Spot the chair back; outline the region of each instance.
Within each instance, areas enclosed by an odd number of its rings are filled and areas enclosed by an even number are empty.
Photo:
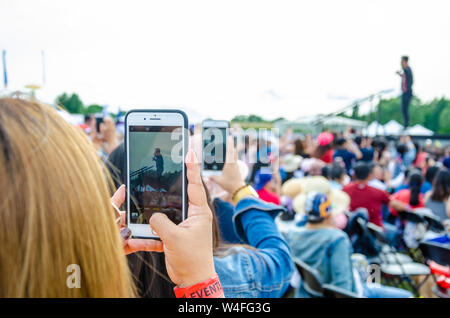
[[[324,284],[323,287],[323,293],[325,298],[359,298],[357,294],[354,293],[336,286],[328,284]]]
[[[389,244],[389,242],[384,232],[383,228],[380,227],[375,224],[368,222],[366,225],[369,231],[376,239],[382,243]]]
[[[440,218],[433,213],[431,209],[427,208],[416,208],[418,209],[414,209],[413,213],[418,214],[427,222],[428,226],[428,230],[438,233],[442,233],[445,232],[445,227],[442,223]]]
[[[294,261],[303,281],[303,286],[306,291],[313,297],[323,297],[323,292],[322,283],[323,279],[318,271],[297,258],[294,258]]]
[[[428,216],[424,216],[424,217],[429,225],[429,230],[433,232],[440,233],[444,233],[446,232],[446,228],[445,227],[442,223],[440,219],[436,216],[432,215],[434,216],[426,215]]]
[[[441,265],[445,266],[449,266],[450,264],[450,246],[448,245],[440,244],[436,242],[433,242],[427,241],[425,242],[421,242],[419,246],[419,247],[426,259],[431,260]]]
[[[407,211],[402,211],[404,212],[399,212],[399,215],[401,219],[414,223],[427,223],[424,217],[418,213],[411,212]]]

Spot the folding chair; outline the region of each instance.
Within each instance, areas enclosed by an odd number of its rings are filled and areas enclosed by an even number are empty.
[[[294,261],[303,281],[303,286],[306,291],[313,297],[336,298],[358,298],[358,295],[348,291],[336,286],[329,284],[323,284],[323,279],[318,271],[297,258],[294,258]]]
[[[419,246],[422,252],[428,261],[433,261],[441,265],[446,266],[450,266],[450,245],[446,244],[442,244],[438,242],[432,240],[430,241],[421,242]]]
[[[426,208],[417,208],[419,209],[414,209],[413,213],[416,214],[420,215],[427,224],[427,230],[430,231],[434,232],[438,234],[443,233],[445,233],[446,230],[439,217],[434,214],[430,209]]]
[[[293,258],[294,262],[298,270],[303,281],[303,286],[306,291],[313,297],[324,297],[323,292],[322,283],[323,279],[318,271],[297,258]]]
[[[398,252],[393,246],[391,246],[382,228],[372,223],[361,220],[357,223],[366,231],[367,231],[374,237],[381,248],[378,257],[378,262],[373,259],[369,259],[369,263],[377,263],[380,267],[381,271],[387,279],[394,283],[397,287],[401,284],[402,278],[406,278],[413,290],[417,295],[419,289],[426,281],[430,275],[430,271],[429,267],[422,264],[414,262],[409,256]],[[426,276],[423,281],[416,285],[410,278],[412,276],[419,276],[422,275]]]
[[[407,211],[400,211],[398,214],[402,220],[409,221],[415,223],[422,223],[426,222],[422,215],[421,215],[418,213],[411,212]]]
[[[321,287],[323,287],[323,293],[325,298],[360,298],[356,293],[350,292],[346,290],[333,285],[325,284]]]
[[[426,230],[429,226],[428,223],[424,216],[420,212],[418,213],[406,211],[400,211],[399,214],[400,219],[404,222],[408,222],[416,224],[423,224]],[[412,247],[411,245],[406,242],[403,233],[402,234],[401,238],[402,244],[407,252],[415,262],[424,262],[424,258],[422,254],[421,253],[420,249]]]
[[[426,258],[428,264],[430,268],[435,284],[433,291],[438,297],[443,298],[450,298],[450,245],[446,244],[440,243],[439,238],[436,240],[432,240],[420,243],[419,247]]]
[[[401,263],[399,264],[413,263],[412,258],[407,255],[400,253],[391,245],[384,232],[382,228],[372,223],[367,222],[365,225],[370,233],[373,235],[378,242],[380,246],[380,252],[379,256],[382,263],[391,264],[396,264]]]

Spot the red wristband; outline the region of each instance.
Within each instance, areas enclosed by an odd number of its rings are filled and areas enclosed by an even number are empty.
[[[224,297],[223,290],[219,279],[217,274],[214,276],[204,281],[188,287],[184,288],[174,287],[175,296],[178,298],[219,298]]]

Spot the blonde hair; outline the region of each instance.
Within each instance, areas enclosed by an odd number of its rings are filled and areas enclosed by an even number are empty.
[[[104,168],[88,138],[80,129],[65,122],[59,114],[49,106],[14,98],[0,98],[0,187],[1,191],[0,208],[0,297],[130,297],[136,294],[123,249],[110,200],[107,179]],[[68,271],[72,263],[80,267],[80,288],[69,288],[68,281],[72,272]]]

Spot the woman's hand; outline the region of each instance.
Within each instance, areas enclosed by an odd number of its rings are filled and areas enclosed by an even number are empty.
[[[223,173],[219,176],[214,175],[209,178],[218,184],[226,191],[232,195],[241,187],[245,185],[245,183],[240,174],[239,167],[237,161],[237,152],[234,146],[234,141],[232,136],[228,136],[227,138],[226,157],[224,166],[222,172]]]
[[[125,211],[119,211],[118,208],[122,205],[125,200],[125,185],[121,185],[111,198],[111,202],[117,213],[116,215],[123,243],[123,247],[126,255],[129,254],[140,251],[157,252],[163,252],[163,246],[161,241],[148,239],[130,239],[131,231],[126,227],[125,216]]]
[[[175,225],[165,214],[159,213],[153,214],[150,220],[150,224],[152,228],[158,235],[161,238],[165,255],[166,265],[167,271],[172,281],[179,287],[187,287],[203,281],[216,275],[213,258],[212,229],[212,212],[208,205],[204,186],[202,182],[199,162],[193,150],[189,150],[186,156],[188,187],[189,206],[188,211],[188,218],[178,225]]]
[[[112,153],[115,150],[119,143],[117,136],[114,120],[110,117],[104,117],[103,122],[99,126],[99,131],[97,131],[96,122],[96,118],[93,116],[91,116],[90,127],[90,132],[91,140],[97,150],[101,149],[108,154]]]

